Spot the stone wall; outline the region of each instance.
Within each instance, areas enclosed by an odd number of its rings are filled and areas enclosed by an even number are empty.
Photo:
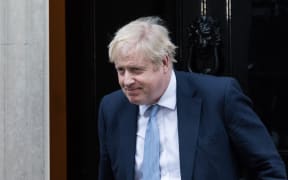
[[[49,79],[48,21],[48,1],[42,0],[1,0],[0,3],[0,180],[49,180]]]

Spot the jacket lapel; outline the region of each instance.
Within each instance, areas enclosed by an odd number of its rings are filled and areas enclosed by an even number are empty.
[[[135,161],[136,141],[137,121],[137,119],[138,109],[136,105],[132,105],[130,104],[125,107],[123,107],[123,112],[121,112],[121,134],[118,135],[123,136],[119,138],[122,142],[119,143],[121,144],[120,151],[121,156],[120,159],[120,163],[124,165],[120,166],[123,177],[120,177],[128,180],[133,180],[134,178]]]
[[[195,152],[197,144],[200,116],[202,99],[196,96],[196,91],[193,85],[189,84],[189,82],[185,81],[176,74],[177,82],[177,102],[178,124],[179,148],[180,158],[181,178],[182,180],[192,179],[192,177],[194,166]]]

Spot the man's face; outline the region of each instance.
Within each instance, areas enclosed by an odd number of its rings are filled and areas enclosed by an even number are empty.
[[[115,67],[117,71],[119,83],[123,91],[131,103],[139,105],[144,105],[144,104],[148,105],[157,102],[167,88],[170,78],[169,64],[167,59],[164,59],[160,65],[153,64],[149,59],[146,59],[141,56],[137,55],[137,53],[132,53],[124,57],[124,55],[115,62]]]

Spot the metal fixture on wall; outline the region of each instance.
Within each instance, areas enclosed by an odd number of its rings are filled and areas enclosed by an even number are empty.
[[[187,68],[189,71],[193,71],[208,74],[217,74],[220,72],[221,66],[223,59],[222,55],[221,50],[222,41],[220,31],[219,22],[216,18],[207,15],[207,4],[206,0],[201,0],[201,16],[194,22],[189,26],[188,30],[189,46],[189,50],[187,62]]]
[[[227,0],[225,1],[226,5],[226,23],[227,35],[226,42],[227,46],[226,47],[227,51],[226,52],[226,61],[230,63],[226,63],[229,64],[229,68],[230,72],[231,72],[233,68],[232,65],[231,60],[232,62],[232,49],[231,42],[232,34],[231,19],[232,15],[231,8],[231,0]]]

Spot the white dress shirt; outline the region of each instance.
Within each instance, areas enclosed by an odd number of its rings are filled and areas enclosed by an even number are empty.
[[[168,87],[160,99],[157,104],[161,106],[157,114],[157,119],[159,128],[160,138],[160,160],[161,180],[181,180],[180,169],[179,149],[178,136],[178,130],[176,100],[176,78],[173,70],[171,77]],[[149,117],[148,113],[145,112],[150,106],[140,105],[139,110],[137,136],[136,144],[135,167],[135,180],[141,180],[142,178],[141,166],[143,161],[144,147],[144,143],[146,128]]]

